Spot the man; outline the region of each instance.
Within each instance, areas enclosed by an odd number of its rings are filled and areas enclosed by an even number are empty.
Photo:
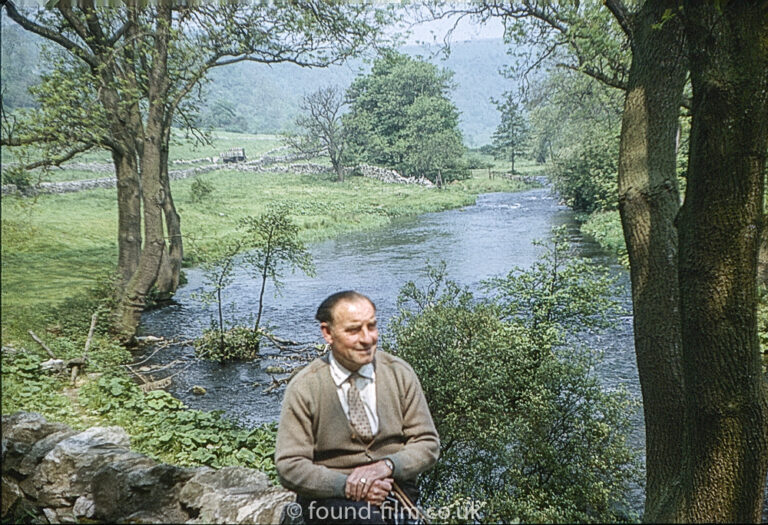
[[[331,351],[311,363],[289,383],[284,398],[278,432],[275,459],[281,483],[298,494],[304,520],[308,523],[385,523],[381,505],[396,482],[412,499],[417,495],[416,476],[436,463],[439,452],[439,439],[419,382],[412,368],[405,361],[377,349],[378,336],[375,305],[368,297],[353,291],[345,291],[331,295],[318,308],[316,318]]]

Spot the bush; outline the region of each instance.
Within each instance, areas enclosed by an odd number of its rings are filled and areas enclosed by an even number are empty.
[[[262,332],[248,327],[238,326],[233,327],[228,330],[220,330],[214,326],[203,331],[203,335],[194,342],[196,357],[222,362],[241,360],[250,360],[259,357],[259,349]]]
[[[213,192],[214,188],[211,183],[199,177],[192,182],[190,189],[190,198],[193,203],[201,203]]]
[[[514,272],[487,284],[493,298],[482,300],[445,278],[444,266],[429,269],[429,284],[423,289],[409,282],[399,294],[399,314],[390,327],[394,341],[386,347],[410,363],[419,376],[441,439],[441,457],[436,467],[422,476],[421,487],[428,506],[447,506],[467,499],[484,502],[480,519],[484,522],[626,521],[633,518],[627,510],[630,485],[639,481],[637,456],[625,442],[630,428],[630,415],[637,407],[625,392],[604,392],[594,371],[600,357],[575,343],[577,334],[571,330],[590,318],[590,326],[598,328],[611,303],[603,300],[587,306],[581,293],[607,290],[603,277],[586,275],[580,261],[567,264],[558,261],[564,250],[562,243],[546,253],[539,265],[527,272]],[[559,307],[564,304],[576,305],[573,312]],[[546,276],[558,276],[547,282]]]
[[[598,135],[588,137],[562,160],[557,162],[553,174],[554,187],[565,202],[575,210],[590,213],[594,211],[615,210],[618,205],[618,188],[617,184],[618,162],[618,137],[608,134]]]

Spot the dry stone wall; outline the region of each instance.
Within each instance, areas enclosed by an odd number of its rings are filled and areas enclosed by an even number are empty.
[[[49,422],[39,414],[20,412],[2,418],[2,522],[30,521],[32,515],[38,523],[76,523],[80,522],[125,523],[279,523],[285,505],[295,500],[295,494],[270,484],[268,477],[262,472],[242,467],[207,468],[186,468],[159,463],[148,457],[129,450],[129,437],[121,427],[94,427],[82,432],[75,431],[63,424]]]

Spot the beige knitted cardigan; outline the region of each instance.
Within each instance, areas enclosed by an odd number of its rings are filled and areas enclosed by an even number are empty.
[[[437,460],[439,453],[439,439],[420,384],[412,368],[403,360],[379,350],[375,358],[377,409],[379,420],[379,431],[372,441],[367,445],[360,440],[343,411],[330,373],[327,355],[312,362],[288,384],[283,402],[277,438],[275,461],[281,484],[307,498],[345,497],[346,476],[354,467],[387,458],[394,463],[394,478],[398,481],[413,481],[419,473],[431,467]]]

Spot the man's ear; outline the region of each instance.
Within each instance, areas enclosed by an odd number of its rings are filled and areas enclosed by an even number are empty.
[[[326,322],[322,322],[320,326],[321,327],[321,331],[324,338],[328,344],[332,344],[333,340],[330,324]]]

